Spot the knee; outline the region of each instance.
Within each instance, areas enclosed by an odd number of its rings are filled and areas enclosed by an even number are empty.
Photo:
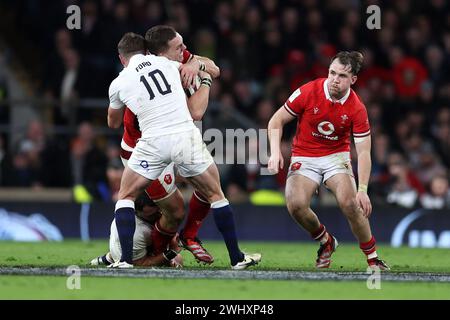
[[[185,214],[183,205],[175,205],[170,208],[169,209],[168,219],[172,221],[172,223],[179,225],[183,222]]]
[[[122,188],[122,186],[119,190],[118,195],[118,199],[128,199],[134,201],[137,197],[140,191],[139,189],[127,188]]]
[[[217,185],[211,188],[208,188],[207,192],[203,193],[202,191],[202,193],[207,199],[210,203],[212,203],[225,199],[225,196],[223,192],[220,187],[220,185]]]
[[[293,201],[287,201],[287,207],[290,214],[293,215],[299,216],[306,214],[309,209],[310,206],[308,202],[306,201],[302,201],[297,199]]]
[[[353,219],[357,217],[358,215],[358,206],[356,200],[356,198],[348,198],[341,201],[340,201],[339,205],[341,209],[344,213],[349,219]]]
[[[184,211],[184,207],[182,206],[175,206],[177,207],[173,207],[171,211],[171,216],[173,220],[178,222],[180,223],[183,221],[185,213]]]

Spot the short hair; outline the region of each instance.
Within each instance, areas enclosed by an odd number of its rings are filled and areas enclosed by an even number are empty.
[[[357,51],[342,51],[338,53],[331,59],[332,60],[330,64],[334,62],[334,60],[338,59],[341,64],[346,65],[350,65],[351,67],[351,72],[353,75],[357,75],[361,68],[364,59],[363,54]]]
[[[135,54],[140,53],[145,53],[146,49],[146,45],[144,37],[138,34],[131,32],[127,32],[129,33],[124,34],[118,44],[118,50],[119,54],[127,58]]]
[[[138,211],[143,211],[143,209],[145,206],[156,207],[156,205],[152,199],[148,196],[147,192],[144,191],[138,196],[134,202],[135,202],[135,210]]]
[[[173,27],[165,25],[159,25],[151,28],[147,31],[145,35],[145,39],[147,43],[147,47],[149,51],[153,54],[158,55],[167,51],[169,47],[168,42],[175,38],[177,33]]]

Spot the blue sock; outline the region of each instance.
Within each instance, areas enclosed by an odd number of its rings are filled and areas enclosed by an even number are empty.
[[[133,207],[129,206],[130,204],[128,203],[124,205],[123,203],[119,204],[123,200],[119,200],[116,205],[115,220],[122,252],[121,261],[125,261],[128,263],[132,264],[133,260],[133,238],[135,230],[135,217],[134,202]]]
[[[108,260],[107,261],[106,255],[103,255],[101,258],[102,262],[107,266],[111,264]]]
[[[240,251],[236,234],[233,213],[229,204],[228,205],[217,208],[212,208],[214,218],[216,225],[218,229],[221,233],[226,244],[231,262],[232,266],[244,259],[244,254]]]

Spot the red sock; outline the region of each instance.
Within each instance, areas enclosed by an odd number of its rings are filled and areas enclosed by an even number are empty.
[[[210,204],[205,197],[200,194],[199,192],[195,191],[191,198],[189,205],[189,210],[187,220],[183,232],[183,237],[185,238],[194,239],[197,235],[200,227],[203,221],[209,212],[210,208]]]
[[[170,231],[163,229],[160,225],[160,220],[158,220],[155,224],[153,229],[152,230],[151,234],[153,253],[154,255],[161,253],[165,251],[171,240],[176,234],[176,230],[174,231]]]
[[[372,237],[368,242],[362,243],[359,244],[360,248],[364,253],[367,256],[372,255],[370,254],[376,253],[376,241],[374,237],[372,235]]]
[[[319,241],[320,241],[327,235],[327,231],[324,225],[322,223],[317,230],[313,232],[311,232],[311,236],[314,240]]]

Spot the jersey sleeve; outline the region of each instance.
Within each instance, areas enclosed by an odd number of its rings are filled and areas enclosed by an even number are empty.
[[[302,114],[305,106],[305,99],[306,99],[303,86],[293,92],[290,96],[286,101],[284,105],[284,107],[292,116],[296,117]]]
[[[189,51],[186,49],[183,52],[183,59],[182,64],[187,63],[193,56],[193,54]]]
[[[116,78],[110,85],[109,90],[109,104],[111,108],[115,109],[119,109],[123,108],[125,104],[120,100],[119,95],[119,84]]]
[[[352,130],[354,138],[363,138],[369,136],[371,132],[370,129],[370,125],[366,108],[362,103],[360,108],[355,115],[355,117],[353,121],[353,126]]]

